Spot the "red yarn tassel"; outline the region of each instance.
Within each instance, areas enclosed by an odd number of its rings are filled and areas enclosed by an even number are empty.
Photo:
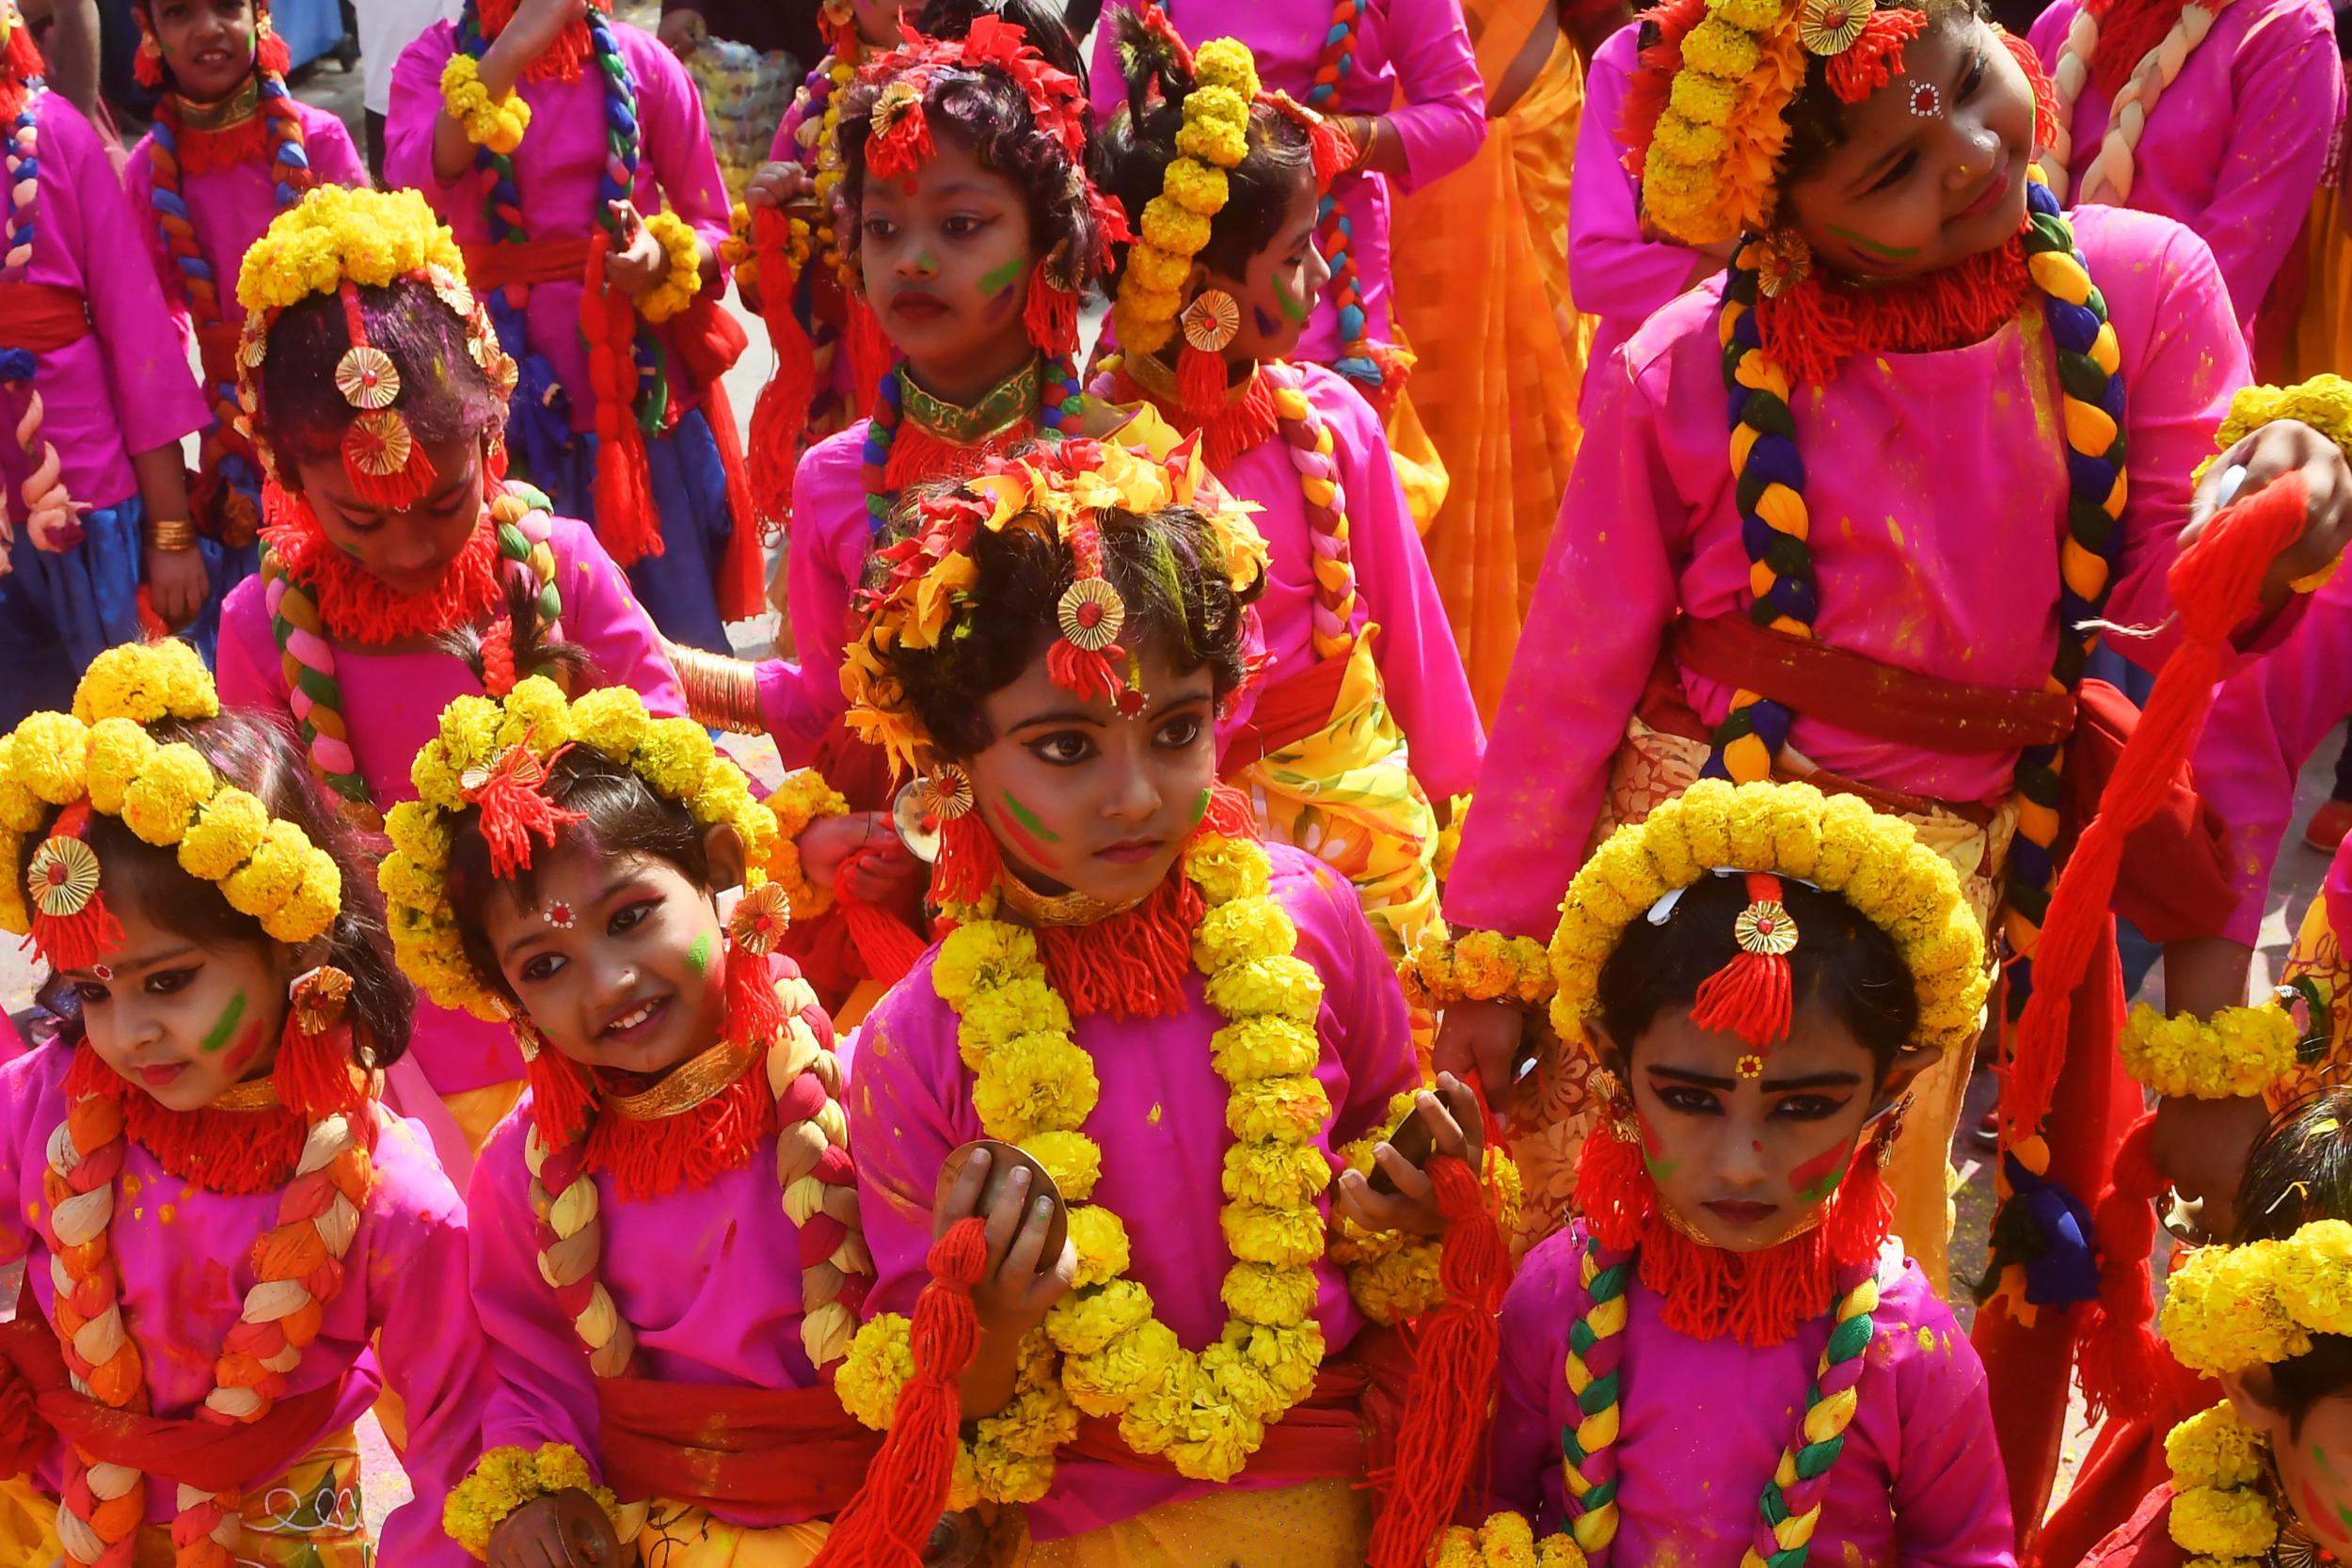
[[[485,692],[494,699],[502,699],[512,691],[516,682],[513,647],[513,625],[510,617],[499,614],[482,636],[480,653]]]
[[[1750,1046],[1760,1047],[1787,1038],[1789,1031],[1792,1006],[1790,967],[1785,956],[1741,951],[1697,988],[1690,1021],[1700,1029],[1732,1032]]]
[[[480,831],[487,847],[493,875],[504,880],[530,867],[532,860],[532,838],[535,835],[552,847],[561,826],[583,819],[582,812],[557,806],[543,789],[549,777],[548,766],[532,748],[527,731],[522,742],[509,749],[491,768],[484,783],[467,793],[478,811]]]
[[[1078,303],[1075,293],[1053,282],[1046,262],[1042,258],[1032,266],[1024,320],[1031,343],[1049,358],[1074,356],[1078,342]]]
[[[1048,675],[1059,687],[1083,700],[1104,698],[1124,710],[1123,700],[1129,693],[1112,659],[1126,657],[1117,643],[1102,650],[1086,650],[1057,636],[1048,649]]]
[[[1511,1275],[1508,1247],[1479,1178],[1458,1158],[1439,1157],[1427,1167],[1448,1227],[1441,1247],[1440,1275],[1447,1300],[1423,1324],[1395,1448],[1395,1482],[1375,1525],[1368,1559],[1374,1568],[1419,1568],[1430,1541],[1452,1515],[1481,1447],[1478,1438],[1491,1403],[1498,1365],[1500,1307]]]
[[[1845,104],[1858,104],[1887,85],[1894,73],[1902,70],[1904,46],[1924,29],[1927,15],[1922,11],[1887,8],[1868,13],[1860,36],[1844,51],[1827,59],[1825,76],[1835,95]]]
[[[2080,1376],[2092,1418],[2149,1419],[2169,1380],[2169,1357],[2152,1329],[2153,1305],[2151,1261],[2156,1227],[2156,1204],[2169,1184],[2153,1159],[2153,1111],[2136,1121],[2117,1151],[2111,1182],[2093,1212],[2096,1246],[2100,1260],[2100,1293],[2083,1333],[2079,1354]]]
[[[798,455],[815,389],[816,376],[813,346],[792,306],[799,279],[788,260],[789,219],[782,212],[762,207],[753,214],[753,244],[761,293],[760,315],[777,359],[776,370],[757,394],[749,427],[751,481],[758,519],[765,524],[781,524],[789,515]]]
[[[879,848],[864,847],[846,857],[835,879],[834,894],[858,958],[867,975],[886,988],[904,976],[922,957],[927,945],[919,935],[891,912],[859,900],[846,891],[857,868],[868,860],[882,856]]]
[[[31,1385],[5,1354],[0,1354],[0,1481],[24,1475],[53,1448],[56,1434],[54,1428],[40,1415]],[[11,1323],[0,1333],[44,1334],[50,1332],[27,1291],[18,1304],[20,1310]]]
[[[525,1064],[525,1078],[532,1094],[533,1120],[543,1141],[551,1149],[564,1148],[577,1140],[591,1117],[596,1100],[584,1069],[543,1041],[536,1054]]]
[[[976,811],[943,823],[930,882],[930,898],[937,904],[969,904],[977,902],[994,888],[1002,861],[994,840]]]
[[[851,290],[847,300],[847,333],[856,409],[872,410],[878,396],[881,380],[890,368],[896,353],[870,303],[861,293]]]
[[[1177,393],[1185,412],[1197,420],[1208,420],[1221,410],[1229,383],[1228,368],[1221,355],[1204,351],[1186,341],[1179,352],[1177,370]]]
[[[1196,832],[1232,838],[1258,840],[1260,832],[1248,796],[1235,786],[1221,782],[1213,788],[1208,810]]]
[[[776,991],[771,965],[767,958],[729,942],[726,954],[724,1033],[730,1040],[771,1042],[786,1028],[786,1014]]]
[[[957,1380],[977,1351],[979,1324],[970,1293],[985,1264],[987,1245],[982,1221],[967,1216],[933,1243],[927,1262],[931,1277],[916,1302],[910,1332],[914,1374],[900,1390],[885,1441],[870,1464],[862,1489],[836,1518],[831,1535],[814,1560],[813,1568],[916,1568],[951,1488],[961,1416]]]
[[[257,63],[263,72],[283,76],[292,67],[290,48],[272,27],[265,27],[258,42],[257,51]]]
[[[664,546],[647,469],[644,438],[634,413],[639,376],[633,350],[638,317],[628,295],[605,287],[612,235],[599,230],[592,241],[581,303],[581,327],[588,348],[598,449],[595,484],[596,534],[616,563],[626,568],[646,556],[662,554]]]
[[[342,1021],[320,1034],[310,1034],[301,1027],[298,1008],[289,1006],[272,1071],[272,1083],[280,1101],[308,1123],[330,1115],[354,1113],[365,1107],[368,1097],[364,1084],[356,1074],[351,1025]],[[374,1130],[373,1118],[363,1118],[368,1125],[356,1131],[372,1148]]]

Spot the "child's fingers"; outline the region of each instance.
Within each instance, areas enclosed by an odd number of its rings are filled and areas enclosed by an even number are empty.
[[[935,1215],[934,1240],[958,1222],[977,1212],[993,1159],[986,1149],[979,1149],[966,1162]]]
[[[986,1217],[987,1258],[986,1272],[993,1275],[1000,1271],[1024,1217],[1029,1187],[1029,1172],[1022,1166],[1012,1170],[990,1204]]]
[[[1359,1173],[1349,1171],[1341,1178],[1337,1201],[1344,1216],[1362,1229],[1377,1232],[1400,1227],[1409,1211],[1403,1199],[1375,1192]]]
[[[1025,1215],[1004,1258],[1000,1272],[1009,1279],[1025,1283],[1037,1275],[1053,1211],[1053,1201],[1041,1194],[1029,1202]]]
[[[1461,1156],[1477,1173],[1483,1153],[1484,1116],[1476,1092],[1467,1084],[1445,1074],[1439,1080],[1438,1092],[1461,1134],[1463,1146]]]
[[[1454,1111],[1437,1093],[1424,1089],[1416,1095],[1416,1116],[1431,1132],[1433,1143],[1432,1155],[1448,1155],[1460,1158],[1465,1154],[1464,1134]]]
[[[1407,1206],[1418,1206],[1434,1200],[1434,1189],[1431,1179],[1392,1145],[1383,1143],[1375,1148],[1375,1161],[1395,1184],[1397,1197]]]

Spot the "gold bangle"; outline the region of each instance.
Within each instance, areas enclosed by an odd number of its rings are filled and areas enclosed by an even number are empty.
[[[193,525],[189,521],[175,519],[151,519],[148,526],[148,543],[151,547],[163,551],[176,553],[187,551],[195,547],[197,537]]]
[[[735,657],[665,641],[665,648],[687,703],[689,714],[697,723],[748,736],[764,733],[755,665]]]

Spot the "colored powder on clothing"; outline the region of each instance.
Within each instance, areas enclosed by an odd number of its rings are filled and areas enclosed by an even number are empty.
[[[713,947],[712,935],[707,931],[698,935],[691,945],[686,956],[688,963],[697,977],[706,975],[709,968]]]
[[[246,1009],[248,998],[242,989],[229,1001],[211,1027],[199,1039],[199,1048],[207,1053],[215,1053],[228,1045]]]

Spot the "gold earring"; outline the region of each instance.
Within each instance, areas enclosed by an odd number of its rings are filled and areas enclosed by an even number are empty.
[[[1182,322],[1185,341],[1195,349],[1211,354],[1220,353],[1237,337],[1240,322],[1238,303],[1232,294],[1219,289],[1210,288],[1201,291],[1183,311]]]

